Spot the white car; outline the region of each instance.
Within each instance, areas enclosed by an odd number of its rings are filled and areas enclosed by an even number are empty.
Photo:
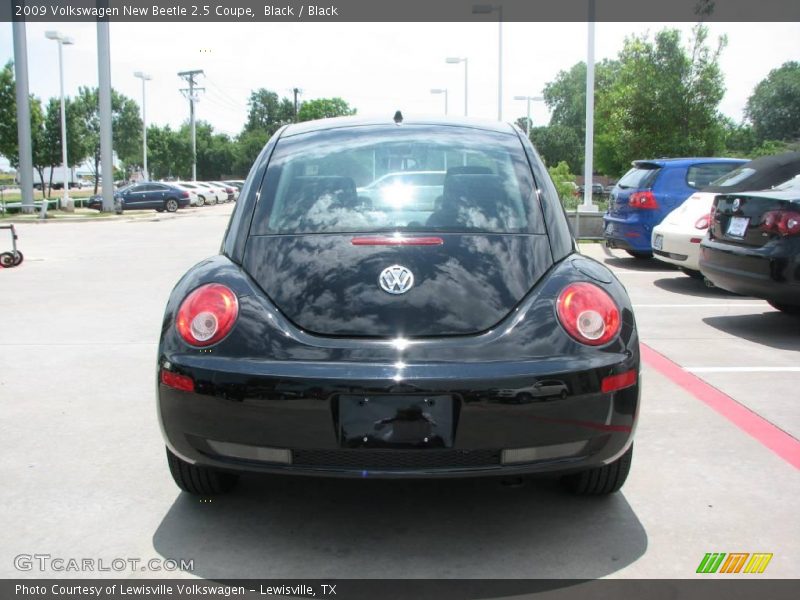
[[[700,278],[702,276],[699,269],[699,255],[700,243],[705,236],[709,226],[709,214],[716,192],[695,192],[680,205],[666,216],[662,222],[653,229],[651,241],[655,258],[679,266],[686,274]]]
[[[196,206],[202,206],[208,204],[216,204],[216,194],[212,194],[210,191],[191,182],[174,182],[178,185],[196,194],[197,198]]]
[[[207,182],[192,181],[192,183],[197,186],[208,189],[210,192],[214,194],[215,200],[210,204],[218,203],[222,203],[227,201],[227,193],[220,187]]]
[[[707,232],[710,220],[710,212],[715,195],[768,189],[800,173],[800,152],[789,152],[783,154],[759,158],[744,164],[713,182],[706,188],[689,196],[682,204],[671,212],[652,231],[651,242],[655,258],[679,266],[686,274],[702,279],[699,266],[700,244]]]

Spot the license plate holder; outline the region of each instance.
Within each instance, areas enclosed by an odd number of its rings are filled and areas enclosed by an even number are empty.
[[[731,218],[728,224],[726,235],[730,237],[743,238],[745,235],[750,219],[747,217],[731,217]]]
[[[453,446],[454,424],[454,402],[450,395],[425,396],[361,395],[340,395],[338,401],[339,438],[341,446],[351,448],[359,447],[386,448],[449,448]]]

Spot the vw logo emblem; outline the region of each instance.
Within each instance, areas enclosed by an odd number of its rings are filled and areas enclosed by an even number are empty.
[[[379,285],[385,292],[396,295],[405,293],[413,287],[414,283],[414,278],[413,274],[408,268],[398,265],[393,265],[383,270],[379,277]]]
[[[740,207],[741,202],[739,198],[735,198],[737,199],[734,199],[732,206],[733,211],[738,211]]]

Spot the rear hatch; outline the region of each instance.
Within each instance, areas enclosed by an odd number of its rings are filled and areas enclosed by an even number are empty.
[[[778,226],[781,220],[795,213],[800,220],[800,190],[794,192],[784,191],[770,191],[759,193],[718,195],[714,203],[713,217],[710,232],[710,238],[742,246],[760,247],[781,236]]]
[[[647,161],[634,161],[633,166],[619,181],[613,189],[609,200],[608,211],[610,216],[624,219],[631,213],[630,200],[631,195],[637,192],[651,189],[662,167],[659,163]]]
[[[551,265],[549,245],[545,235],[466,234],[438,234],[441,245],[361,245],[363,240],[379,239],[376,235],[311,234],[302,235],[257,236],[249,238],[244,267],[281,311],[303,330],[324,335],[383,337],[405,337],[471,334],[489,329],[513,309]],[[396,265],[404,267],[413,274],[413,287],[403,294],[388,294],[379,284],[383,270]],[[419,239],[423,234],[407,234],[409,240]]]
[[[243,266],[277,307],[301,329],[318,335],[360,337],[419,337],[475,334],[489,329],[512,311],[554,263],[526,157],[517,135],[450,126],[407,125],[386,127],[382,125],[297,134],[279,141],[268,168],[246,246]],[[415,171],[415,177],[390,186],[371,185],[388,174]],[[418,173],[429,172],[440,181],[437,191]]]

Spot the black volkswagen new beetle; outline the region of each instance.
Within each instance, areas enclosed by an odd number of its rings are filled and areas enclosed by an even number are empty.
[[[286,126],[275,134],[258,157],[241,192],[219,254],[192,267],[175,286],[166,308],[159,347],[157,395],[169,467],[180,489],[206,496],[230,490],[241,471],[367,478],[412,478],[539,474],[559,475],[572,492],[599,495],[618,491],[629,473],[639,400],[639,346],[633,311],[624,287],[605,266],[578,254],[563,210],[544,165],[524,134],[513,125],[472,121],[403,121],[399,114],[392,120],[331,119]],[[384,176],[413,170],[414,178]],[[381,177],[390,184],[369,186]]]

